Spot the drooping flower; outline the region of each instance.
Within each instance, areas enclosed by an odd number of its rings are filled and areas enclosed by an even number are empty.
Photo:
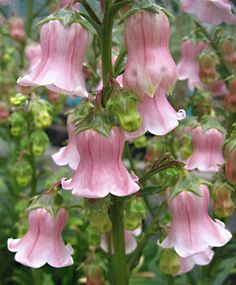
[[[187,159],[185,168],[189,170],[197,169],[201,171],[217,172],[220,165],[224,164],[224,160],[222,152],[222,146],[224,142],[224,134],[218,130],[213,128],[203,132],[201,127],[196,127],[192,132],[192,138],[193,152],[191,156]]]
[[[76,170],[79,164],[80,158],[79,152],[78,152],[76,144],[76,134],[74,133],[73,126],[71,122],[71,118],[72,117],[68,116],[67,121],[68,140],[68,144],[65,146],[60,148],[60,150],[56,153],[52,155],[52,158],[56,164],[61,166],[64,165],[68,165],[71,169]]]
[[[20,41],[24,40],[26,35],[25,34],[24,23],[23,19],[19,17],[14,16],[9,19],[9,33],[12,39],[17,40],[15,41]]]
[[[32,44],[27,45],[25,51],[26,56],[29,62],[28,72],[29,70],[29,72],[33,70],[38,64],[40,62],[41,56],[41,48],[39,44],[35,43],[30,43]]]
[[[124,231],[125,247],[125,251],[127,255],[134,251],[135,250],[137,246],[137,242],[135,238],[135,236],[139,236],[141,233],[141,228],[137,228],[136,230],[132,231],[126,230]],[[102,236],[101,243],[101,247],[104,251],[108,252],[108,243],[106,237],[107,236]],[[112,252],[114,252],[113,245],[112,246]]]
[[[123,132],[118,127],[114,127],[111,131],[109,137],[106,137],[93,130],[87,130],[79,133],[76,139],[77,143],[77,149],[80,155],[80,163],[72,178],[68,180],[62,179],[62,187],[66,190],[73,189],[72,194],[83,197],[90,198],[99,198],[104,197],[110,193],[117,196],[127,196],[136,192],[139,190],[139,186],[135,182],[137,178],[130,175],[123,164],[121,159],[124,145],[125,137]]]
[[[189,81],[189,85],[190,89],[193,89],[193,84],[197,79],[198,81],[198,76],[200,71],[199,62],[198,64],[197,58],[205,48],[207,45],[203,42],[199,42],[195,44],[190,40],[186,40],[181,43],[181,58],[177,66],[178,74],[178,79],[180,80],[184,80],[188,79]]]
[[[147,95],[143,97],[143,102],[139,103],[137,109],[142,117],[142,124],[140,128],[136,131],[131,133],[126,133],[126,138],[129,139],[135,138],[143,134],[147,131],[155,135],[165,135],[171,131],[179,125],[179,120],[184,119],[186,115],[184,110],[180,109],[177,113],[167,100],[164,89],[158,88],[153,98]]]
[[[180,275],[181,274],[186,273],[192,270],[195,265],[202,265],[200,266],[208,265],[211,261],[214,255],[214,251],[211,249],[209,248],[204,251],[194,255],[188,257],[182,258],[184,257],[180,257],[180,269],[176,275]]]
[[[214,25],[218,25],[222,23],[223,22],[225,22],[229,24],[236,24],[236,16],[231,12],[231,8],[230,1],[228,0],[200,0],[202,1],[196,0],[181,0],[181,7],[184,12],[196,15],[200,20],[208,24]]]
[[[65,267],[73,264],[73,260],[71,256],[73,254],[73,250],[70,245],[65,245],[61,237],[61,233],[65,225],[68,218],[68,213],[65,209],[61,208],[54,219],[47,210],[43,208],[40,208],[29,211],[29,230],[22,238],[18,239],[8,239],[8,249],[13,252],[16,252],[15,256],[15,260],[23,265],[28,266],[33,268],[37,268],[41,267],[47,263],[53,267]]]
[[[77,95],[83,97],[88,97],[88,94],[85,88],[85,83],[82,68],[82,63],[86,49],[88,40],[88,32],[79,24],[74,22],[71,26],[65,27],[59,20],[53,20],[43,25],[40,35],[40,42],[42,53],[41,59],[38,65],[28,74],[18,79],[18,84],[25,86],[44,86],[53,91],[70,95]]]
[[[125,23],[125,43],[128,53],[127,62],[123,78],[125,89],[129,90],[141,97],[145,95],[153,97],[157,88],[159,87],[163,89],[167,92],[171,91],[177,79],[177,71],[176,66],[171,56],[168,45],[169,45],[169,24],[167,16],[163,12],[155,13],[142,11],[129,16]]]
[[[213,221],[208,215],[209,197],[209,191],[207,185],[200,185],[199,189],[201,196],[199,196],[191,192],[187,191],[182,192],[173,198],[168,200],[168,204],[172,217],[172,222],[167,236],[164,241],[160,245],[164,248],[171,248],[173,247],[178,255],[185,258],[203,252],[211,247],[220,247],[226,244],[232,237],[231,233],[225,229],[225,224],[217,220]]]

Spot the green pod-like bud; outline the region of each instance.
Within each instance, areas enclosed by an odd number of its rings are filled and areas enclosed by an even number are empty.
[[[127,230],[132,231],[136,230],[137,228],[141,227],[142,223],[142,217],[139,216],[134,214],[135,215],[129,214],[131,215],[124,215],[124,226]]]
[[[30,164],[27,160],[20,160],[22,161],[18,161],[14,167],[13,171],[17,184],[21,187],[25,187],[29,185],[32,179],[32,172],[33,174],[32,168]]]
[[[52,105],[45,100],[41,99],[37,100],[36,100],[31,103],[30,110],[33,116],[33,120],[36,127],[39,128],[45,128],[49,127],[52,123],[53,119],[52,114]]]
[[[99,231],[95,228],[88,228],[88,241],[89,245],[96,246],[100,246],[101,240],[101,235]]]
[[[180,259],[173,249],[165,249],[161,251],[160,256],[160,270],[165,273],[173,276],[177,274],[180,270]]]
[[[36,130],[31,134],[30,138],[32,146],[32,151],[35,156],[41,156],[44,152],[49,143],[49,139],[46,133],[42,130]]]
[[[12,113],[10,117],[10,121],[11,127],[10,131],[13,136],[17,137],[21,136],[24,132],[27,124],[26,119],[24,114],[20,112],[14,112],[16,113]]]
[[[92,210],[92,211],[89,216],[89,219],[91,227],[96,228],[100,233],[104,234],[111,230],[112,224],[112,223],[107,213],[104,212],[99,210]]]
[[[134,110],[131,114],[131,112],[127,113],[123,113],[117,114],[121,128],[125,131],[130,132],[136,131],[141,125],[142,121],[142,118],[138,111]]]
[[[14,106],[21,106],[26,102],[27,98],[27,96],[23,94],[19,93],[16,93],[18,94],[13,94],[15,95],[11,96],[9,100],[11,105]]]
[[[147,146],[147,142],[148,142],[146,137],[147,136],[143,135],[139,137],[134,140],[134,144],[136,148],[145,148]]]

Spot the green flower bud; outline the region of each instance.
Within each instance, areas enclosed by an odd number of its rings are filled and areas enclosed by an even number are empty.
[[[44,131],[40,130],[35,130],[31,135],[30,140],[31,138],[32,147],[32,151],[35,156],[41,156],[44,152],[49,143],[49,139],[47,135]]]
[[[23,113],[15,112],[16,113],[12,113],[10,117],[11,129],[11,134],[16,137],[17,137],[21,136],[24,132],[26,128],[27,122],[26,124],[26,119]]]
[[[107,213],[101,211],[95,210],[93,210],[90,214],[89,218],[91,227],[95,228],[102,233],[106,233],[111,230],[112,224],[112,223]]]
[[[136,148],[143,148],[147,146],[147,139],[145,135],[143,135],[139,137],[134,140],[134,144]]]
[[[160,270],[165,273],[173,276],[177,274],[180,270],[180,259],[173,249],[165,249],[161,251],[160,258]]]
[[[234,213],[235,207],[234,203],[232,199],[232,190],[227,187],[227,184],[218,184],[217,186],[213,188],[213,211],[215,214],[216,215],[221,218],[225,218],[230,216]]]
[[[89,245],[96,246],[100,246],[101,241],[101,237],[99,231],[97,229],[93,228],[89,228],[88,231],[88,241]]]
[[[138,215],[134,215],[130,214],[132,215],[124,215],[124,227],[128,230],[133,231],[140,227],[141,227],[142,223],[142,218]]]
[[[25,187],[30,184],[30,183],[32,179],[32,170],[31,166],[29,162],[25,160],[20,160],[22,161],[17,162],[13,170],[13,171],[17,184],[22,187]]]
[[[32,113],[35,126],[38,128],[44,128],[49,127],[52,123],[53,118],[52,115],[52,105],[46,101],[42,99],[38,99],[40,100],[36,100],[31,103],[30,109]]]
[[[16,93],[18,94],[13,94],[15,95],[11,96],[9,100],[11,105],[14,106],[20,106],[24,104],[27,99],[27,96],[23,94],[19,93]]]
[[[117,114],[118,119],[122,129],[128,132],[132,132],[137,130],[141,125],[142,121],[142,118],[139,112],[135,111],[131,113],[121,114]]]

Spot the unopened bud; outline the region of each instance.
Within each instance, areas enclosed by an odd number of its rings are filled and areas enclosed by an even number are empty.
[[[44,152],[49,143],[49,139],[47,135],[44,131],[40,130],[35,130],[31,135],[30,140],[31,138],[32,147],[32,151],[35,156],[41,156]]]
[[[13,106],[20,106],[24,104],[27,99],[27,96],[23,94],[19,93],[17,93],[10,97],[10,104]]]
[[[147,139],[145,135],[143,135],[139,137],[134,140],[134,144],[136,148],[143,148],[147,146]]]
[[[30,109],[33,115],[35,126],[38,128],[44,128],[49,127],[52,123],[53,118],[52,117],[52,106],[46,101],[42,99],[38,99],[40,100],[36,100],[31,104]]]
[[[173,276],[177,274],[180,270],[180,259],[173,249],[165,249],[161,251],[160,258],[160,270],[165,273]]]
[[[232,79],[234,80],[231,80],[229,87],[229,94],[225,97],[224,102],[227,109],[231,112],[236,112],[236,78]]]
[[[229,189],[227,189],[227,185],[225,184],[223,184],[219,186],[214,188],[213,193],[213,211],[218,217],[223,218],[229,217],[229,216],[233,214],[235,207],[235,206],[232,200],[231,193],[232,191]]]
[[[132,231],[136,229],[141,226],[143,218],[145,218],[146,209],[145,206],[143,199],[139,197],[135,197],[128,200],[124,205],[124,222],[125,228],[131,231]]]
[[[132,132],[137,130],[141,125],[142,121],[142,118],[140,114],[136,111],[132,112],[134,113],[126,114],[121,114],[118,116],[120,124],[122,129],[128,132]]]
[[[28,161],[24,160],[22,162],[22,160],[18,162],[17,162],[13,170],[16,181],[18,185],[22,187],[26,187],[31,182],[32,178],[32,169],[30,164]]]
[[[106,213],[102,211],[93,210],[90,214],[89,218],[91,227],[98,229],[100,232],[101,233],[106,233],[111,230],[112,224],[110,219],[107,213]]]
[[[10,131],[13,136],[17,137],[21,136],[24,132],[26,127],[26,119],[23,113],[17,112],[13,113],[12,113],[10,117],[11,130]]]
[[[217,78],[216,67],[216,63],[214,57],[210,55],[204,55],[200,60],[200,78],[202,82],[206,84],[210,84],[214,82]]]

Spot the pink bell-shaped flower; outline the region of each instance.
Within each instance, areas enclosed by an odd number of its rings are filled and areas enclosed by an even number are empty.
[[[186,40],[181,43],[181,58],[177,66],[178,74],[178,79],[180,80],[184,80],[188,79],[189,81],[189,87],[192,91],[194,86],[193,86],[195,81],[199,81],[199,75],[200,69],[199,64],[197,60],[197,58],[205,48],[206,46],[205,42],[200,42],[196,44],[192,43],[192,41],[190,40]]]
[[[126,133],[126,138],[131,139],[135,138],[143,134],[147,131],[155,135],[165,135],[171,131],[179,125],[179,120],[185,119],[186,115],[185,111],[181,109],[177,113],[167,100],[164,89],[158,88],[155,93],[155,96],[152,98],[146,95],[142,98],[143,102],[138,104],[137,110],[138,110],[142,117],[142,124],[140,128],[136,131],[131,133]]]
[[[126,230],[124,231],[125,247],[125,251],[127,255],[131,253],[135,250],[137,246],[137,242],[135,237],[140,235],[141,233],[141,228],[137,228],[136,230],[132,231]],[[101,248],[106,252],[108,252],[108,248],[106,236],[102,236],[101,243]],[[112,252],[114,252],[113,245],[112,247]]]
[[[180,257],[180,269],[178,273],[175,275],[178,275],[191,271],[195,265],[202,265],[200,266],[208,265],[211,261],[214,255],[214,251],[211,249],[209,248],[204,251],[200,253],[188,257],[182,258],[184,257]]]
[[[196,15],[200,20],[208,24],[214,25],[218,25],[222,23],[223,22],[225,22],[229,24],[236,24],[236,16],[231,12],[231,8],[230,1],[228,0],[181,0],[181,7],[184,12]]]
[[[213,128],[206,131],[207,132],[202,132],[201,127],[196,127],[192,132],[192,138],[193,152],[191,156],[187,159],[185,168],[189,170],[197,169],[201,171],[210,172],[217,172],[220,165],[224,164],[224,160],[222,152],[222,146],[224,142],[224,134],[217,130]]]
[[[53,267],[65,267],[73,264],[73,260],[71,256],[73,253],[73,248],[69,245],[65,245],[61,237],[61,233],[67,221],[68,217],[68,213],[65,209],[61,208],[54,219],[47,210],[43,208],[38,208],[29,212],[29,229],[27,233],[20,239],[8,239],[8,249],[13,252],[16,252],[15,259],[18,262],[26,266],[34,268],[38,268],[43,266],[47,263]]]
[[[93,130],[87,130],[78,134],[77,139],[77,148],[80,155],[80,162],[78,167],[72,178],[68,180],[62,179],[62,187],[67,190],[72,189],[72,194],[82,197],[89,198],[101,198],[106,196],[110,193],[117,196],[127,196],[138,191],[140,187],[134,182],[137,181],[137,177],[132,177],[126,169],[122,162],[122,155],[125,138],[124,134],[118,127],[114,127],[111,131],[109,137],[106,137]]]
[[[19,17],[14,16],[9,19],[9,33],[12,39],[17,40],[15,41],[20,41],[24,40],[26,36],[25,34],[24,23],[23,19]]]
[[[199,190],[202,196],[199,196],[191,192],[187,191],[182,192],[173,198],[168,200],[168,204],[172,217],[172,222],[167,237],[160,245],[164,248],[174,248],[177,254],[182,257],[188,257],[202,252],[212,247],[220,247],[226,244],[232,237],[231,233],[225,229],[225,224],[217,220],[213,221],[208,215],[209,197],[209,191],[207,185],[200,185]]]
[[[29,69],[28,67],[29,72],[33,70],[36,65],[40,62],[41,56],[41,46],[39,44],[35,43],[30,43],[32,44],[27,45],[25,51],[26,56],[29,62]]]
[[[53,20],[43,25],[40,35],[40,41],[42,53],[41,59],[38,65],[28,74],[18,79],[17,83],[24,86],[44,86],[53,91],[70,95],[77,95],[83,97],[88,97],[88,94],[85,88],[85,83],[82,69],[82,65],[88,41],[88,35],[87,30],[83,28],[80,24],[74,22],[71,26],[65,27],[59,20]]]
[[[123,79],[125,89],[130,90],[137,95],[141,97],[145,95],[153,97],[157,88],[162,88],[167,92],[171,91],[173,88],[177,79],[177,71],[176,66],[171,56],[168,45],[169,45],[169,24],[167,16],[163,12],[157,13],[142,11],[134,14],[127,18],[125,25],[125,43],[128,53],[128,57]]]
[[[65,146],[60,148],[60,150],[56,153],[52,155],[52,158],[55,163],[60,166],[67,165],[71,168],[71,169],[76,170],[79,164],[80,158],[79,152],[78,152],[76,144],[76,135],[75,135],[71,121],[70,114],[67,119],[68,142],[69,143]]]

